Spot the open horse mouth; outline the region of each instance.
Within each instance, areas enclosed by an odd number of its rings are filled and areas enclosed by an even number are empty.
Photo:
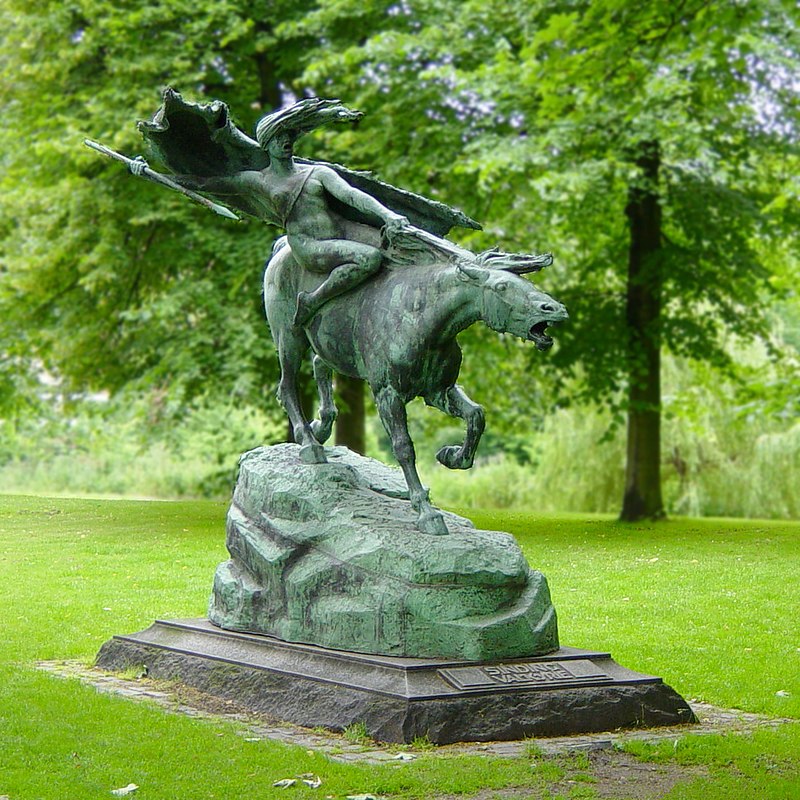
[[[550,323],[547,321],[541,321],[532,326],[529,331],[530,338],[541,352],[550,349],[555,341],[545,333],[545,331]]]

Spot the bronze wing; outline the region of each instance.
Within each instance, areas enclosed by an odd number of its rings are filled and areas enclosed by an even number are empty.
[[[237,191],[236,182],[227,183],[225,179],[243,171],[263,169],[269,165],[269,155],[232,122],[227,104],[217,101],[202,105],[185,101],[176,90],[168,88],[164,91],[162,104],[151,121],[140,121],[137,126],[149,146],[151,153],[179,178],[187,178],[181,181],[227,205],[259,219],[264,219],[263,209],[254,205],[250,196],[245,191]]]

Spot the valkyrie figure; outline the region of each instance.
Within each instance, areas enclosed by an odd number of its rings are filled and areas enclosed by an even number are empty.
[[[416,470],[414,446],[408,430],[405,406],[414,396],[467,423],[464,443],[441,448],[436,459],[451,469],[469,469],[484,427],[483,412],[456,382],[462,360],[456,334],[480,319],[498,332],[510,332],[546,351],[553,343],[545,328],[567,318],[566,308],[518,277],[551,264],[550,254],[508,254],[495,249],[476,254],[443,238],[453,226],[481,229],[478,223],[453,208],[378,181],[368,173],[293,157],[297,138],[327,123],[355,121],[362,115],[333,100],[308,98],[261,118],[254,141],[231,122],[227,106],[217,101],[203,106],[186,102],[170,88],[153,120],[138,125],[157,157],[174,173],[169,177],[151,170],[142,158],[133,161],[91,141],[86,144],[129,164],[131,171],[177,190],[225,216],[237,218],[230,207],[284,229],[286,235],[277,240],[264,275],[264,303],[282,371],[277,396],[289,417],[301,462],[325,463],[324,442],[330,437],[336,413],[332,391],[332,371],[367,381],[407,483],[421,532],[437,535],[448,533],[444,517],[432,504]],[[307,420],[298,393],[298,372],[309,346],[314,351],[313,366],[321,403],[319,419]]]
[[[432,249],[447,256],[456,247],[440,239],[454,224],[480,230],[480,225],[462,213],[442,204],[382,183],[364,172],[355,172],[341,166],[294,158],[293,149],[297,138],[328,123],[355,121],[363,115],[334,100],[308,98],[264,116],[256,126],[256,142],[249,138],[231,122],[227,106],[219,101],[203,106],[185,102],[175,90],[166,89],[162,106],[150,122],[139,122],[139,128],[159,158],[175,173],[171,179],[182,187],[212,196],[226,205],[284,229],[286,240],[298,265],[310,272],[327,276],[314,291],[298,293],[294,324],[304,327],[327,301],[353,288],[377,272],[392,253],[402,261],[401,251],[412,251],[417,264],[420,251]],[[139,157],[129,166],[136,175],[150,172],[146,161]]]

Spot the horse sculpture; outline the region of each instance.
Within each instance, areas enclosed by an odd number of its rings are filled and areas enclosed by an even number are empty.
[[[545,327],[567,319],[566,308],[519,276],[550,264],[551,255],[510,254],[492,250],[476,255],[443,238],[455,226],[480,230],[480,225],[460,211],[339,165],[295,159],[293,145],[301,135],[332,122],[353,122],[362,115],[334,100],[307,98],[263,116],[256,127],[257,142],[233,125],[227,105],[216,101],[202,106],[185,101],[173,89],[166,89],[162,105],[151,121],[138,124],[151,149],[174,173],[169,177],[153,171],[141,157],[133,160],[90,141],[86,144],[126,163],[133,173],[173,188],[228,217],[237,218],[228,206],[284,229],[266,269],[264,287],[266,314],[278,350],[281,372],[278,399],[287,412],[303,461],[325,463],[323,444],[329,437],[336,414],[332,391],[332,371],[364,379],[369,384],[396,457],[403,470],[421,531],[431,534],[448,533],[442,513],[432,505],[416,471],[414,446],[408,431],[405,405],[415,397],[467,423],[463,445],[442,447],[437,460],[453,470],[470,468],[484,427],[484,412],[456,383],[462,359],[455,335],[480,319],[495,330],[533,341],[541,351],[553,345]],[[297,374],[309,344],[314,352],[314,372],[321,400],[320,419],[308,423],[298,397]],[[211,195],[224,206],[197,193]]]
[[[407,427],[406,403],[417,397],[467,424],[464,444],[440,448],[437,461],[452,469],[469,469],[484,428],[484,411],[456,382],[463,357],[455,336],[480,319],[493,330],[533,341],[539,350],[549,350],[553,342],[544,329],[569,317],[565,307],[516,273],[540,268],[552,260],[544,255],[533,267],[530,259],[515,269],[514,258],[482,258],[457,247],[458,256],[431,264],[384,267],[375,277],[355,289],[326,303],[308,326],[294,324],[295,299],[299,291],[312,291],[324,277],[301,269],[284,240],[279,240],[265,271],[264,298],[268,322],[277,347],[281,371],[278,398],[287,413],[304,462],[325,463],[323,443],[329,438],[336,415],[332,389],[332,371],[364,379],[370,386],[384,427],[390,436],[393,452],[403,471],[421,532],[436,535],[448,533],[443,514],[433,506],[416,470],[414,446]],[[309,345],[313,350],[313,368],[321,403],[319,420],[306,420],[298,396],[297,373]]]

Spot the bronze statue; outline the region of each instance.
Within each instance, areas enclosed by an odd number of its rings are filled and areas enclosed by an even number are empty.
[[[552,264],[551,255],[508,254],[495,249],[477,255],[442,238],[455,225],[477,229],[481,226],[459,211],[338,165],[294,158],[293,147],[298,137],[327,123],[354,121],[362,115],[334,100],[306,99],[261,118],[253,141],[233,124],[225,104],[192,105],[169,88],[153,121],[138,124],[155,153],[175,174],[168,178],[152,171],[141,157],[133,161],[86,142],[129,163],[131,171],[183,191],[224,216],[234,216],[228,206],[280,227],[287,233],[276,243],[265,273],[264,300],[268,320],[278,351],[282,371],[278,397],[289,417],[304,461],[324,463],[323,443],[330,435],[335,414],[331,388],[332,370],[368,381],[395,454],[404,472],[421,531],[432,534],[448,533],[443,517],[431,503],[416,471],[414,448],[407,429],[405,404],[415,397],[467,422],[467,433],[463,445],[441,448],[436,458],[448,468],[469,469],[484,426],[484,412],[456,383],[462,356],[454,337],[479,319],[494,329],[532,340],[542,351],[553,345],[545,327],[567,319],[566,308],[518,276]],[[300,405],[296,383],[300,364],[310,344],[314,352],[314,371],[321,399],[320,421],[308,422]],[[222,207],[195,193],[210,194]]]
[[[378,234],[382,229],[387,238],[410,224],[406,217],[391,210],[369,194],[351,185],[329,166],[295,161],[293,153],[294,142],[304,133],[332,121],[356,120],[361,116],[335,101],[308,98],[264,117],[257,124],[256,137],[259,147],[269,156],[269,163],[263,168],[242,169],[222,176],[176,175],[173,179],[185,188],[204,191],[228,199],[233,195],[247,197],[247,212],[255,210],[258,217],[284,229],[296,261],[305,269],[328,277],[312,292],[302,292],[298,295],[295,322],[301,325],[306,323],[326,301],[354,287],[376,272],[381,266],[382,256]],[[338,213],[333,203],[346,207],[363,221],[354,221]],[[147,166],[145,161],[132,164],[132,171],[139,173]],[[153,127],[143,127],[145,131],[155,133]]]
[[[416,471],[414,446],[408,431],[405,406],[414,397],[422,397],[426,403],[466,422],[467,430],[463,445],[440,448],[436,459],[453,470],[470,468],[484,427],[484,412],[457,383],[462,355],[455,336],[479,319],[498,332],[507,332],[532,341],[543,351],[554,343],[545,332],[547,326],[567,319],[566,308],[510,270],[482,266],[465,250],[464,258],[385,269],[354,290],[327,303],[305,329],[296,326],[288,313],[295,293],[315,287],[320,277],[298,267],[290,247],[278,247],[268,265],[263,283],[267,317],[278,351],[282,375],[277,396],[291,419],[296,441],[302,445],[307,460],[325,461],[322,444],[329,437],[336,414],[331,387],[332,370],[368,381],[382,422],[391,439],[393,451],[404,472],[421,531],[432,534],[448,533],[442,514],[432,505]],[[310,341],[314,353],[313,366],[321,401],[320,419],[310,423],[303,417],[296,382],[300,363]]]

